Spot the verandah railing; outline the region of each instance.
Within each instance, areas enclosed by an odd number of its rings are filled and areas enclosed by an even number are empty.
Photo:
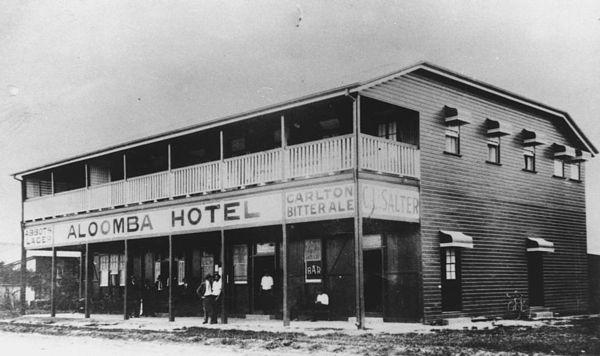
[[[354,135],[345,135],[236,157],[151,174],[36,198],[25,200],[25,220],[31,220],[39,218],[71,214],[175,197],[270,183],[286,179],[301,178],[334,173],[354,168]],[[362,134],[360,138],[361,169],[407,177],[419,178],[419,152],[415,146]]]

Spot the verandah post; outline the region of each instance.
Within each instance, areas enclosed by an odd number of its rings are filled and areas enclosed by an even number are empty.
[[[284,327],[290,325],[290,316],[288,302],[288,261],[287,235],[286,214],[285,207],[286,201],[285,196],[285,192],[281,192],[282,225],[282,257],[283,281],[282,285],[283,293],[283,300],[282,304],[283,310],[283,323]],[[284,118],[282,114],[282,131],[284,128]],[[282,135],[282,142],[286,141],[284,135]]]
[[[84,300],[84,314],[85,318],[90,318],[89,301],[89,282],[90,284],[89,277],[90,277],[89,270],[89,244],[86,240],[85,249],[85,280],[84,295],[85,293]]]
[[[79,269],[79,283],[78,294],[78,298],[79,302],[83,297],[84,279],[84,267],[85,251],[84,249],[80,247]]]
[[[225,189],[225,178],[226,174],[225,173],[224,152],[224,135],[223,130],[220,130],[220,161],[219,177],[220,183],[219,187],[223,192]]]
[[[127,306],[128,292],[129,277],[128,276],[128,243],[127,239],[124,239],[124,271],[123,269],[125,284],[124,282],[123,303],[123,316],[124,320],[125,320],[129,319]]]
[[[287,176],[287,164],[288,158],[287,145],[285,131],[285,117],[282,113],[280,122],[281,138],[281,149],[282,147],[281,156],[281,171],[282,169],[281,175],[281,179],[285,181],[288,177]]]
[[[55,288],[56,280],[56,251],[54,246],[52,246],[51,269],[51,275],[50,298],[51,311],[50,309],[51,318],[56,316],[55,291],[56,287]]]
[[[354,153],[355,157],[354,162],[353,176],[354,180],[355,204],[354,228],[355,240],[355,284],[356,320],[357,328],[364,329],[364,320],[365,316],[364,305],[364,279],[363,262],[362,239],[362,220],[361,211],[359,175],[360,159],[359,138],[360,140],[360,95],[357,94],[353,104],[353,120],[354,142]]]
[[[26,310],[26,272],[27,274],[26,265],[26,258],[27,260],[25,245],[25,230],[24,207],[24,202],[26,195],[25,184],[24,180],[21,180],[21,220],[20,224],[21,234],[21,255],[20,278],[20,314],[25,316]]]
[[[168,300],[169,320],[171,322],[175,320],[173,308],[173,293],[172,295],[173,287],[173,254],[172,239],[172,235],[170,235],[168,240],[169,244],[169,273],[168,288],[169,296]]]
[[[288,284],[287,251],[287,227],[284,216],[282,227],[282,249],[283,279],[283,286],[282,284],[283,292],[283,326],[290,326],[290,316],[288,302]],[[283,193],[282,196],[286,196]]]
[[[227,320],[226,301],[225,301],[227,290],[227,275],[225,259],[225,230],[221,227],[221,246],[220,257],[222,269],[221,272],[221,293],[220,297],[221,309],[221,324],[227,324]]]
[[[170,142],[167,146],[168,176],[168,183],[169,187],[168,198],[172,199],[175,195],[175,182],[172,170],[172,146]]]

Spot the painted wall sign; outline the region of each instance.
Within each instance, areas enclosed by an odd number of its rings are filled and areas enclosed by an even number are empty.
[[[306,188],[299,190],[285,192],[285,205],[286,217],[287,221],[312,219],[321,220],[331,218],[349,217],[353,215],[355,202],[354,195],[354,187],[352,183],[346,184],[339,184]]]
[[[43,226],[38,226],[28,227],[24,229],[24,242],[25,248],[36,247],[41,247],[39,248],[47,247],[51,247],[53,242],[53,232],[54,230],[52,225],[45,225]]]
[[[378,182],[365,182],[360,184],[361,194],[361,205],[364,218],[375,218],[387,220],[392,220],[412,222],[419,222],[420,214],[420,207],[419,192],[417,187],[389,184]]]
[[[102,216],[43,225],[32,226],[25,229],[25,247],[29,249],[71,245],[123,239],[186,233],[215,230],[225,227],[259,226],[280,223],[283,219],[282,214],[285,210],[285,220],[291,222],[345,218],[353,217],[355,210],[355,192],[353,183],[332,183],[324,185],[313,186],[287,191],[282,191],[240,198],[143,210],[138,212]],[[405,186],[379,182],[361,182],[360,188],[362,212],[365,218],[372,218],[413,222],[419,222],[419,192],[417,187]],[[282,193],[285,205],[282,209]]]
[[[320,261],[305,261],[305,281],[308,283],[320,283],[322,280],[322,261],[318,260]]]
[[[113,215],[54,224],[54,242],[56,246],[61,246],[85,243],[86,239],[90,243],[100,241],[117,240],[125,238],[135,238],[173,233],[178,233],[218,229],[225,227],[253,224],[262,225],[281,221],[281,193],[276,193],[239,199],[197,204],[191,204],[160,209],[149,210],[137,213],[120,215]]]

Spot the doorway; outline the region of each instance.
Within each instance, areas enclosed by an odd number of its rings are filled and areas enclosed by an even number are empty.
[[[462,308],[461,272],[460,249],[455,248],[444,248],[441,253],[442,277],[441,275],[442,287],[442,311],[460,311]]]
[[[544,306],[544,289],[543,266],[543,257],[542,252],[528,252],[528,284],[529,300],[530,306]]]
[[[383,267],[382,248],[376,249],[363,250],[364,289],[365,303],[365,312],[371,314],[370,316],[378,316],[382,315],[383,309],[383,289],[384,285],[383,274]]]
[[[269,243],[261,244],[259,243],[255,245],[255,253],[253,257],[253,275],[252,279],[253,283],[253,313],[272,314],[276,313],[277,295],[276,291],[279,289],[277,278],[275,248],[275,243]],[[267,289],[270,283],[268,277],[264,278],[267,273],[271,277],[272,283],[269,290],[263,290],[263,281]]]

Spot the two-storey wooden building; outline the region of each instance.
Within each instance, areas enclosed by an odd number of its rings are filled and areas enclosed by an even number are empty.
[[[199,124],[188,128],[130,142],[16,174],[23,181],[24,248],[84,251],[87,269],[84,278],[87,311],[123,309],[127,296],[142,296],[155,312],[169,312],[170,317],[197,314],[199,301],[192,294],[204,275],[219,269],[225,279],[223,313],[232,316],[267,312],[288,321],[310,313],[318,288],[329,293],[331,317],[336,318],[375,316],[388,321],[428,321],[447,317],[484,315],[501,316],[506,313],[506,293],[517,290],[528,295],[531,304],[562,313],[579,313],[588,310],[584,161],[598,152],[567,113],[424,62],[383,77],[245,113]],[[274,302],[267,306],[261,298],[260,281],[266,270],[274,279]]]

